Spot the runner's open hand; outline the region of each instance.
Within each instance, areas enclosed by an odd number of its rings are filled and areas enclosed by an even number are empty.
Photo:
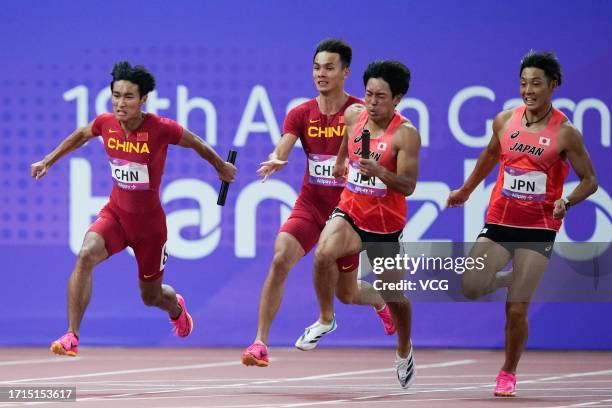
[[[274,157],[272,157],[267,161],[260,163],[260,168],[256,172],[258,176],[262,177],[262,182],[266,181],[270,175],[284,167],[289,161],[285,160],[284,161]]]

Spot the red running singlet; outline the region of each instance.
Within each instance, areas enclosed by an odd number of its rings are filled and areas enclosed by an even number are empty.
[[[122,210],[131,213],[143,214],[160,208],[159,190],[167,153],[168,145],[179,143],[183,133],[183,128],[174,121],[151,113],[145,113],[144,119],[137,129],[126,133],[113,113],[105,113],[98,116],[94,121],[92,127],[93,134],[102,136],[106,152],[108,156],[114,185],[110,197],[110,201]]]
[[[562,223],[562,219],[553,219],[554,202],[562,196],[564,182],[570,168],[564,155],[559,154],[557,148],[557,139],[559,128],[568,118],[560,111],[554,108],[545,130],[538,132],[531,132],[522,127],[521,119],[526,108],[524,105],[514,109],[507,131],[503,134],[501,142],[501,164],[496,183],[491,196],[486,217],[486,223],[497,224],[514,227],[548,229],[558,231]]]
[[[342,193],[338,207],[352,218],[356,226],[365,231],[380,234],[390,234],[401,230],[405,227],[407,207],[405,196],[393,189],[389,189],[380,179],[373,177],[364,180],[359,172],[359,160],[361,156],[361,135],[368,118],[367,110],[363,110],[360,114],[356,125],[348,140],[349,170],[346,185]],[[382,137],[370,140],[370,158],[375,160],[389,171],[396,173],[397,169],[396,159],[392,150],[391,143],[394,132],[406,120],[396,112],[388,127]]]

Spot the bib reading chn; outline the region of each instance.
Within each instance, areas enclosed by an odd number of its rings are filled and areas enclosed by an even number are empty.
[[[336,161],[336,156],[332,155],[314,154],[309,154],[308,157],[309,183],[314,185],[332,187],[343,187],[345,183],[343,179],[337,179],[332,176],[332,171]]]
[[[149,190],[149,179],[148,168],[146,164],[136,163],[125,160],[113,158],[109,162],[111,169],[111,174],[115,183],[119,188],[130,191],[137,190]]]

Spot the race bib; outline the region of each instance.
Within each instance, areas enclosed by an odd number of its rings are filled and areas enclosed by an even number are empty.
[[[332,155],[314,154],[309,154],[308,157],[309,183],[314,185],[330,187],[343,187],[345,183],[344,179],[337,179],[332,176],[332,171],[336,161],[336,156]]]
[[[520,200],[529,201],[541,201],[545,200],[546,194],[547,175],[540,171],[507,167],[504,168],[504,175],[502,193],[507,197]]]
[[[138,190],[149,190],[149,176],[147,164],[134,163],[126,160],[113,158],[109,162],[111,169],[111,174],[116,185],[122,189],[131,191]]]
[[[349,164],[349,173],[347,187],[350,191],[355,193],[372,196],[383,197],[387,195],[387,186],[379,179],[375,177],[369,177],[365,180],[359,171],[359,163],[352,161]]]

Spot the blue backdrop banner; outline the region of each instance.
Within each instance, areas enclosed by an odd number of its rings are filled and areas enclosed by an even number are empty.
[[[412,69],[411,87],[397,109],[414,122],[422,137],[419,183],[410,199],[405,239],[417,242],[473,242],[482,226],[496,171],[473,194],[468,204],[460,209],[445,209],[448,193],[462,184],[491,135],[491,123],[497,112],[519,104],[519,59],[530,49],[556,51],[565,75],[553,101],[582,132],[600,181],[598,192],[571,210],[558,236],[558,242],[602,242],[605,251],[612,235],[612,176],[610,172],[612,63],[612,2],[539,1],[490,2],[418,1],[287,2],[107,1],[101,5],[88,2],[3,2],[0,56],[0,186],[0,252],[4,264],[0,345],[46,345],[66,329],[66,286],[86,229],[106,201],[112,185],[103,145],[96,139],[54,165],[44,179],[35,182],[30,176],[30,164],[41,159],[75,128],[86,124],[99,114],[110,110],[110,71],[114,63],[124,59],[147,66],[156,76],[158,87],[149,97],[145,110],[174,119],[208,141],[224,158],[230,148],[238,150],[238,178],[230,188],[225,208],[215,205],[220,183],[213,169],[192,151],[170,146],[160,197],[167,213],[169,260],[164,278],[185,296],[196,324],[194,334],[184,341],[173,338],[163,312],[143,306],[138,293],[136,262],[126,250],[95,268],[93,297],[80,332],[83,345],[246,346],[255,338],[259,294],[271,260],[275,235],[293,205],[307,164],[302,149],[296,146],[285,169],[263,184],[254,173],[281,136],[283,117],[291,107],[317,94],[312,81],[312,59],[315,45],[325,37],[340,37],[352,44],[354,57],[346,89],[355,96],[363,97],[362,71],[374,59],[397,59]],[[503,344],[504,311],[502,303],[430,302],[414,304],[413,341],[417,346],[498,347]],[[612,302],[536,303],[531,307],[529,347],[612,349]],[[271,331],[270,345],[290,345],[317,316],[310,253],[297,265],[288,278],[283,305]],[[338,329],[324,344],[342,346],[391,346],[395,339],[385,336],[374,312],[364,307],[337,305]],[[589,259],[599,254],[572,251],[556,254],[569,262]],[[571,172],[565,187],[569,191],[578,181]]]

